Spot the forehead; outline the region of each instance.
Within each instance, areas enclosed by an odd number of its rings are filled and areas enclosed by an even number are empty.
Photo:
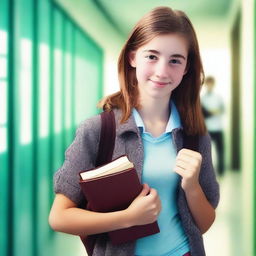
[[[178,34],[165,34],[163,35],[158,35],[156,36],[148,42],[140,47],[139,50],[145,51],[146,50],[156,50],[162,53],[175,54],[179,53],[180,54],[187,55],[188,53],[188,44],[186,39],[182,36]]]

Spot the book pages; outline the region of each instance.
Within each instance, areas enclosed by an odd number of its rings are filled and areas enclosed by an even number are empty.
[[[128,156],[123,156],[107,164],[95,169],[94,170],[81,173],[80,174],[80,175],[83,180],[87,180],[89,179],[103,176],[118,172],[122,171],[126,169],[133,168],[134,166],[132,162],[131,163],[127,157]]]

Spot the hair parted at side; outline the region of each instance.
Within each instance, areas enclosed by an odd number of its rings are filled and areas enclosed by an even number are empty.
[[[101,100],[98,105],[105,110],[109,110],[115,108],[120,108],[123,113],[121,122],[125,122],[130,116],[133,107],[139,107],[139,94],[135,70],[129,63],[129,53],[139,48],[151,40],[158,35],[174,33],[182,36],[187,40],[189,47],[188,52],[187,71],[180,84],[172,93],[172,98],[175,102],[180,114],[183,127],[185,131],[188,135],[200,135],[205,134],[206,130],[204,120],[201,109],[200,100],[200,92],[204,78],[204,74],[199,49],[197,38],[191,22],[184,12],[177,10],[173,10],[168,7],[156,7],[140,19],[131,32],[119,55],[118,64],[118,72],[120,87],[119,91]]]

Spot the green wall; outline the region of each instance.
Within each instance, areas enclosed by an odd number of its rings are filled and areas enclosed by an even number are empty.
[[[256,196],[256,150],[256,131],[255,133],[256,125],[256,118],[254,117],[254,136],[253,140],[254,144],[253,150],[254,148],[254,174],[253,181],[254,179],[253,186],[253,199],[254,197],[253,204],[253,240],[252,238],[253,244],[253,252],[255,256],[256,254],[256,200],[255,202]],[[253,28],[254,34],[254,59],[253,57],[254,63],[254,70],[256,71],[255,67],[256,61],[256,0],[254,0],[253,3],[254,16],[253,14],[254,20]],[[254,88],[254,112],[254,116],[256,115],[256,91]],[[254,81],[254,87],[255,89],[256,87],[256,76],[254,71],[253,83]]]
[[[53,197],[53,187],[52,180],[53,174],[61,165],[64,159],[64,151],[73,139],[76,127],[84,119],[96,113],[96,104],[102,96],[102,80],[103,52],[90,37],[75,24],[65,12],[49,0],[0,0],[0,7],[0,256],[70,255],[76,244],[63,247],[59,245],[65,243],[63,236],[52,231],[48,224],[48,216]]]
[[[7,70],[9,55],[7,37],[8,36],[6,32],[9,28],[9,1],[1,1],[0,4],[0,255],[7,255],[7,248],[11,246],[8,242],[10,237],[10,233],[8,227],[10,223],[10,215],[9,209],[11,208],[11,204],[9,200],[7,200],[8,196],[10,197],[12,193],[9,186],[8,181],[11,178],[8,172],[9,168],[9,155],[10,150],[8,140],[8,126],[9,124],[7,114],[8,116],[7,108],[9,104],[9,95],[8,91],[9,83],[9,74],[7,74]]]

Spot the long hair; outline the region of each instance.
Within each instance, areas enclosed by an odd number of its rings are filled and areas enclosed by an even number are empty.
[[[101,100],[99,106],[105,110],[109,110],[115,108],[120,108],[123,114],[121,122],[125,122],[130,116],[133,107],[139,107],[139,98],[138,83],[136,77],[136,70],[129,64],[129,52],[135,51],[158,35],[169,34],[178,34],[184,37],[187,41],[189,46],[188,51],[187,71],[178,87],[173,91],[171,96],[175,103],[180,114],[183,127],[185,131],[188,135],[201,135],[205,133],[206,129],[200,103],[200,91],[204,78],[204,74],[199,49],[197,38],[193,27],[189,19],[184,12],[172,9],[168,7],[157,7],[142,17],[132,30],[120,53],[118,61],[118,76],[121,90]]]

